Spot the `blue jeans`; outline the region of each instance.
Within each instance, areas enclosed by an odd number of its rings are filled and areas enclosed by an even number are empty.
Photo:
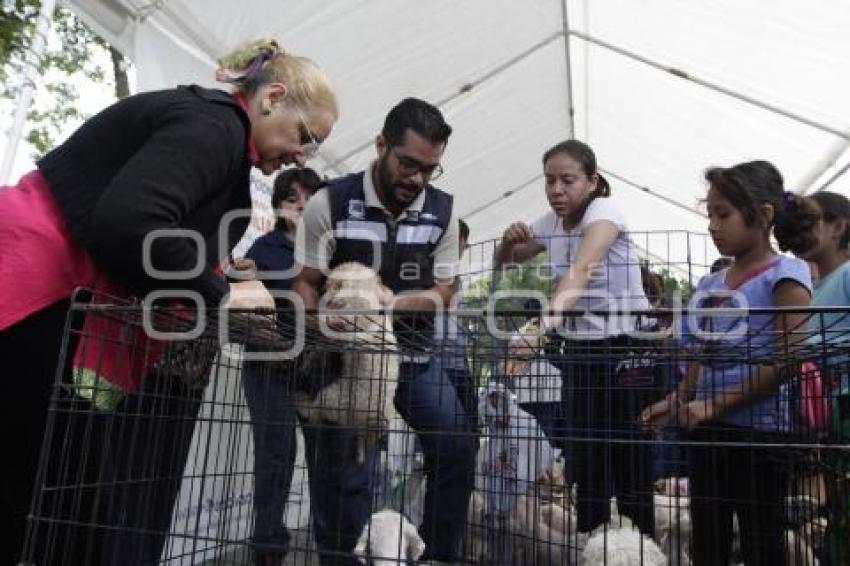
[[[399,413],[418,434],[424,452],[427,483],[423,519],[419,532],[426,544],[428,558],[449,561],[459,559],[462,534],[474,480],[475,437],[467,430],[467,420],[454,387],[437,363],[424,364],[402,364],[394,404]],[[322,565],[359,564],[350,554],[362,529],[370,517],[376,457],[372,454],[365,463],[356,463],[357,442],[353,431],[327,426],[304,426],[309,475],[313,525]]]
[[[471,431],[476,432],[478,429],[478,400],[477,389],[475,379],[468,369],[464,368],[445,368],[444,371],[447,375],[451,384],[454,386],[459,402],[467,417],[467,423]],[[434,363],[440,363],[436,359]]]
[[[259,552],[270,552],[285,554],[288,549],[290,536],[282,520],[292,480],[296,454],[296,415],[291,396],[291,371],[276,371],[273,364],[246,363],[241,377],[250,414],[254,443],[254,470],[255,484],[253,502],[255,516],[253,541]]]

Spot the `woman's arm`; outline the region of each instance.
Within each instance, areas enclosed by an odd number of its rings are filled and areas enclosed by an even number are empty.
[[[692,399],[695,393],[701,366],[697,363],[689,363],[687,370],[687,374],[677,387],[662,399],[645,408],[639,417],[640,425],[646,428],[657,430],[670,423],[673,418],[677,416],[678,408]]]
[[[299,264],[296,268],[296,275],[293,280],[291,286],[291,290],[299,296],[302,302],[302,306],[304,310],[314,310],[318,307],[319,299],[319,293],[322,282],[323,275],[320,269],[304,266]]]
[[[692,362],[687,365],[687,372],[684,378],[679,384],[674,392],[680,403],[685,403],[694,398],[701,368],[700,363]]]
[[[585,228],[576,259],[569,267],[568,271],[560,278],[553,294],[553,309],[557,311],[569,310],[573,308],[587,288],[596,268],[600,265],[619,235],[619,229],[614,223],[607,220],[597,220]],[[557,321],[561,321],[561,316],[556,316]]]
[[[522,263],[532,258],[541,252],[545,250],[545,247],[535,240],[533,233],[530,227],[524,223],[517,222],[510,225],[505,231],[501,242],[495,253],[495,267],[498,268],[510,263]]]

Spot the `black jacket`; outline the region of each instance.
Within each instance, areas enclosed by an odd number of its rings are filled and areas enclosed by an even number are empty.
[[[250,162],[247,147],[250,130],[250,120],[232,96],[224,92],[192,86],[135,95],[120,101],[86,121],[68,140],[37,162],[52,190],[73,237],[82,244],[95,261],[112,279],[138,293],[167,288],[181,288],[199,291],[209,303],[217,303],[228,290],[226,281],[212,270],[218,261],[227,255],[246,229],[249,217],[242,218],[228,225],[223,243],[219,245],[219,229],[226,212],[243,209],[249,214],[251,205],[249,182]],[[207,248],[199,260],[197,246],[187,238],[156,238],[151,246],[150,257],[153,267],[162,271],[189,271],[200,262],[204,266],[200,275],[180,280],[164,280],[145,271],[143,261],[143,240],[152,230],[177,228],[198,231]]]

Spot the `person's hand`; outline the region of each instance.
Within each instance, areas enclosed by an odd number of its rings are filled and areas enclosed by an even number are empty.
[[[251,309],[267,311],[274,311],[275,307],[275,301],[262,282],[255,280],[230,283],[230,292],[224,305],[225,309]]]
[[[381,288],[381,292],[378,294],[378,298],[380,306],[385,309],[392,309],[396,298],[395,294],[388,288],[382,285]]]
[[[351,312],[346,312],[344,308],[338,309],[329,309],[322,312],[318,315],[322,318],[324,323],[330,330],[340,332],[352,332],[356,330],[355,320],[356,316]]]
[[[545,315],[540,319],[541,329],[544,333],[549,332],[557,331],[564,326],[564,318],[562,314],[548,314],[550,315]]]
[[[234,259],[230,267],[228,274],[231,277],[240,281],[249,281],[257,279],[257,266],[253,259],[243,257]]]
[[[250,337],[250,341],[267,345],[279,343],[284,339],[276,327],[275,306],[274,300],[262,282],[255,280],[249,281],[231,282],[229,294],[223,308],[230,310],[235,309],[239,310],[246,309],[255,312],[239,312],[228,315],[231,327],[240,331],[243,336]]]
[[[529,242],[533,239],[533,233],[530,227],[526,224],[522,222],[515,222],[508,227],[503,234],[502,240],[504,245],[512,245]]]
[[[687,430],[692,430],[698,426],[712,420],[714,416],[714,404],[711,399],[705,399],[701,400],[696,400],[682,404],[678,408],[678,412],[677,419],[680,426]]]
[[[250,312],[238,312],[229,315],[228,320],[231,332],[235,332],[237,336],[241,336],[245,342],[249,342],[257,346],[270,349],[285,349],[291,346],[293,337],[291,332],[278,328],[275,314],[262,314]]]
[[[663,399],[647,407],[643,410],[638,418],[639,425],[645,430],[656,431],[668,424],[676,418],[679,404],[679,395],[677,391],[673,391]]]

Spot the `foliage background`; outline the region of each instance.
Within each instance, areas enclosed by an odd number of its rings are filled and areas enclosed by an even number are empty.
[[[80,81],[108,86],[116,99],[130,95],[128,72],[131,62],[94,32],[69,9],[58,7],[54,12],[52,26],[47,38],[46,51],[38,61],[29,49],[37,25],[41,3],[36,0],[15,0],[6,4],[0,16],[0,101],[10,108],[27,78],[37,81],[37,101],[28,112],[25,137],[33,150],[32,158],[36,159],[48,151],[74,127],[88,116],[80,110],[81,102]]]

